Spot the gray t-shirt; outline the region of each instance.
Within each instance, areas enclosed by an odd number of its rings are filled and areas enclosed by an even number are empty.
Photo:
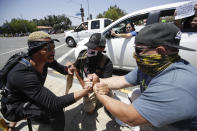
[[[179,62],[173,63],[166,69],[162,72],[156,76],[152,78],[152,77],[146,75],[136,68],[131,72],[125,75],[125,79],[130,83],[136,85],[140,84],[141,91],[143,92],[140,97],[133,102],[133,105],[138,112],[155,127],[160,127],[168,125],[182,130],[190,130],[192,129],[197,130],[197,73],[197,69],[187,62],[183,60]]]

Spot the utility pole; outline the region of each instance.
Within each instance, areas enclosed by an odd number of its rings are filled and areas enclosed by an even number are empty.
[[[82,3],[81,6],[80,10],[81,14],[82,22],[84,22],[84,9],[82,7]]]
[[[90,19],[89,8],[89,1],[87,0],[88,8],[88,21]]]

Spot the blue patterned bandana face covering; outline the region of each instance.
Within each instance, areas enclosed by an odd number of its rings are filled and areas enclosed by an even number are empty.
[[[97,56],[98,52],[97,50],[89,49],[87,51],[87,57],[90,57]]]

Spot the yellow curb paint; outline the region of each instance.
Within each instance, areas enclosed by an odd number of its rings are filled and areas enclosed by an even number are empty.
[[[60,74],[62,73],[56,72],[58,71],[53,71],[53,73]]]
[[[120,92],[127,93],[127,94],[131,92],[131,91],[124,89],[120,89]]]

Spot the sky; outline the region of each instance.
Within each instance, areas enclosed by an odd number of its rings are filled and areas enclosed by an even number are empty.
[[[127,13],[130,13],[134,11],[142,9],[160,5],[177,2],[184,1],[188,1],[186,0],[0,0],[0,26],[7,21],[10,22],[12,18],[19,18],[28,20],[37,19],[43,19],[43,18],[48,16],[49,15],[60,15],[64,14],[68,17],[69,17],[72,22],[72,25],[78,25],[81,23],[81,19],[74,17],[80,17],[75,14],[80,12],[81,5],[84,9],[85,16],[85,20],[88,16],[88,14],[92,14],[93,18],[95,18],[98,14],[108,10],[109,7],[112,6],[116,5]]]

